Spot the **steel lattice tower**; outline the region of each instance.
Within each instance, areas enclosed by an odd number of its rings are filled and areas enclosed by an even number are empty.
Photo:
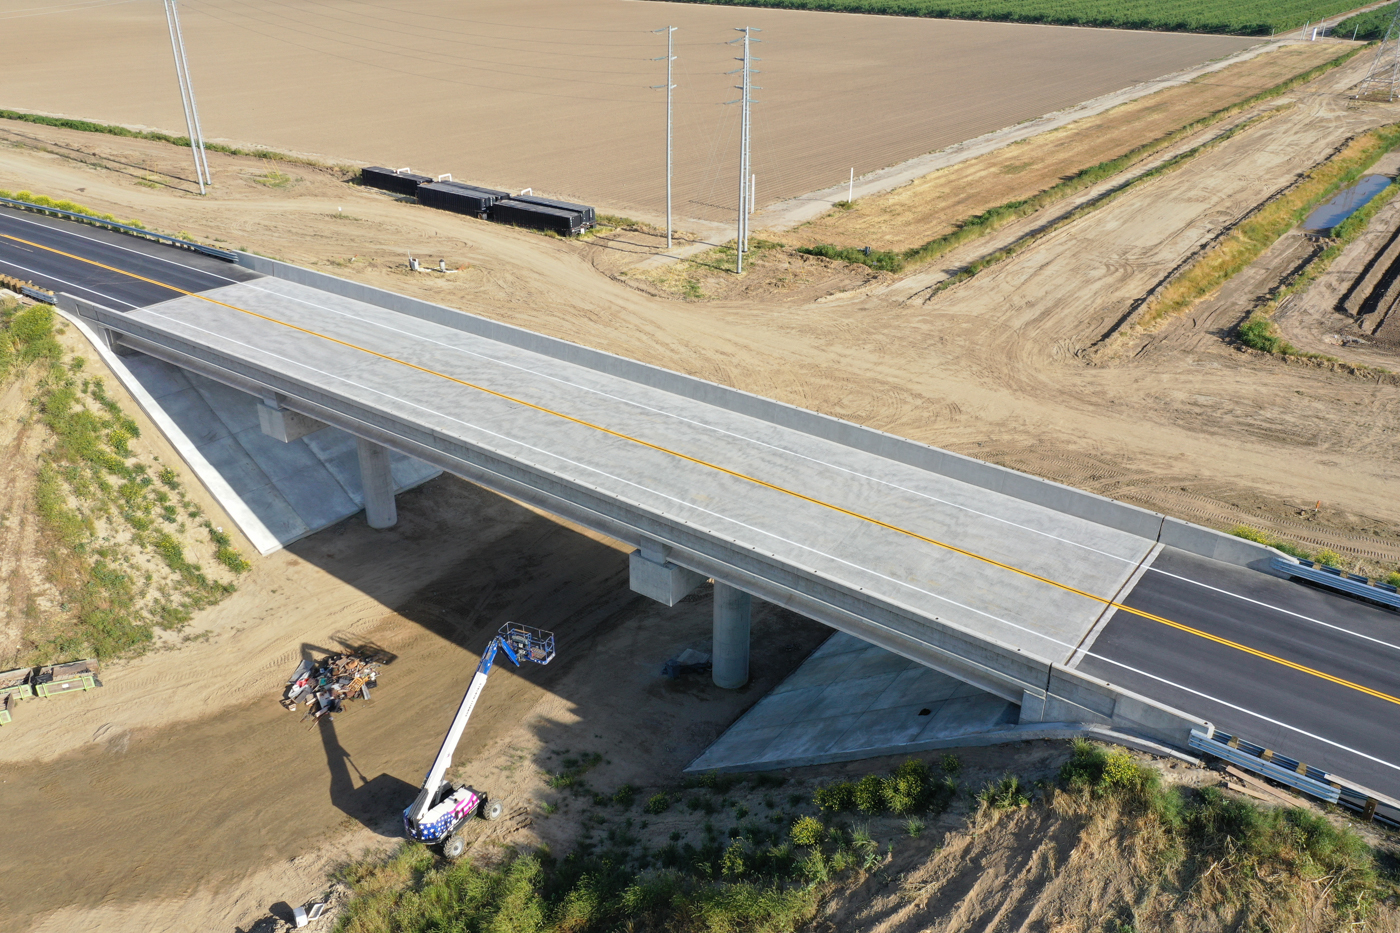
[[[1400,3],[1397,3],[1395,12],[1366,77],[1357,86],[1353,99],[1362,100],[1391,102],[1400,97]]]

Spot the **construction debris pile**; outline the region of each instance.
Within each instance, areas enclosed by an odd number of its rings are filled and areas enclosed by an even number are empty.
[[[295,711],[299,704],[305,704],[307,709],[303,719],[310,717],[315,719],[343,711],[345,702],[354,699],[370,699],[371,689],[377,685],[377,677],[382,666],[392,659],[382,654],[352,653],[334,654],[318,661],[303,660],[289,680],[281,705],[289,711]]]

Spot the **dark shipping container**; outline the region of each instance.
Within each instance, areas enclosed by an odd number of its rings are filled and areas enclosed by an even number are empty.
[[[596,215],[593,207],[565,202],[531,195],[518,195],[513,197],[514,200],[536,205],[580,214],[585,225],[590,227],[596,225]]]
[[[525,202],[517,197],[499,201],[491,209],[491,220],[500,223],[554,232],[562,236],[571,236],[581,233],[585,225],[582,213]]]
[[[405,172],[401,173],[389,168],[375,166],[362,169],[361,180],[364,185],[407,195],[414,195],[419,185],[434,181],[431,177]]]
[[[424,184],[418,187],[416,193],[419,200],[423,205],[458,213],[482,217],[486,217],[494,204],[509,197],[508,192],[482,188],[458,182],[447,181]]]

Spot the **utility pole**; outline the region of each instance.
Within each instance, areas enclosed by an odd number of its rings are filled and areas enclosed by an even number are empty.
[[[672,249],[672,92],[675,87],[672,81],[672,69],[675,58],[673,54],[673,34],[678,27],[670,26],[652,32],[657,33],[665,31],[668,37],[667,70],[666,84],[662,86],[651,86],[655,89],[665,88],[666,92],[666,231],[667,235],[666,250]],[[658,58],[652,61],[662,60]]]
[[[206,185],[212,183],[212,177],[209,171],[199,121],[175,0],[164,0],[165,9],[172,47],[187,125],[187,130],[194,159],[197,178],[201,194],[205,193]]]
[[[756,102],[751,99],[751,91],[760,89],[751,84],[751,75],[759,73],[751,68],[752,61],[762,61],[751,56],[750,43],[762,41],[751,38],[751,33],[763,30],[752,27],[735,27],[744,34],[741,38],[733,40],[728,44],[743,43],[743,56],[739,59],[743,64],[741,69],[728,74],[742,74],[742,84],[735,86],[743,92],[740,100],[728,102],[741,104],[741,123],[739,193],[736,240],[737,254],[736,273],[742,273],[743,257],[748,245],[748,228],[749,192],[752,184],[750,166],[750,105]]]
[[[1400,94],[1400,3],[1397,7],[1366,76],[1357,86],[1357,90],[1352,96],[1352,100],[1364,100],[1393,102]]]

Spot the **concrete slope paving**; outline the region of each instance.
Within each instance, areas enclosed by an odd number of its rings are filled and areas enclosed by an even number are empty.
[[[1077,668],[1211,721],[1223,731],[1273,749],[1386,794],[1400,798],[1400,704],[1384,697],[1400,698],[1400,614],[1355,599],[1168,549],[1163,550],[1123,603],[1248,647],[1248,652],[1121,611],[1114,615]],[[1264,658],[1250,651],[1269,654],[1385,695],[1380,697]]]

